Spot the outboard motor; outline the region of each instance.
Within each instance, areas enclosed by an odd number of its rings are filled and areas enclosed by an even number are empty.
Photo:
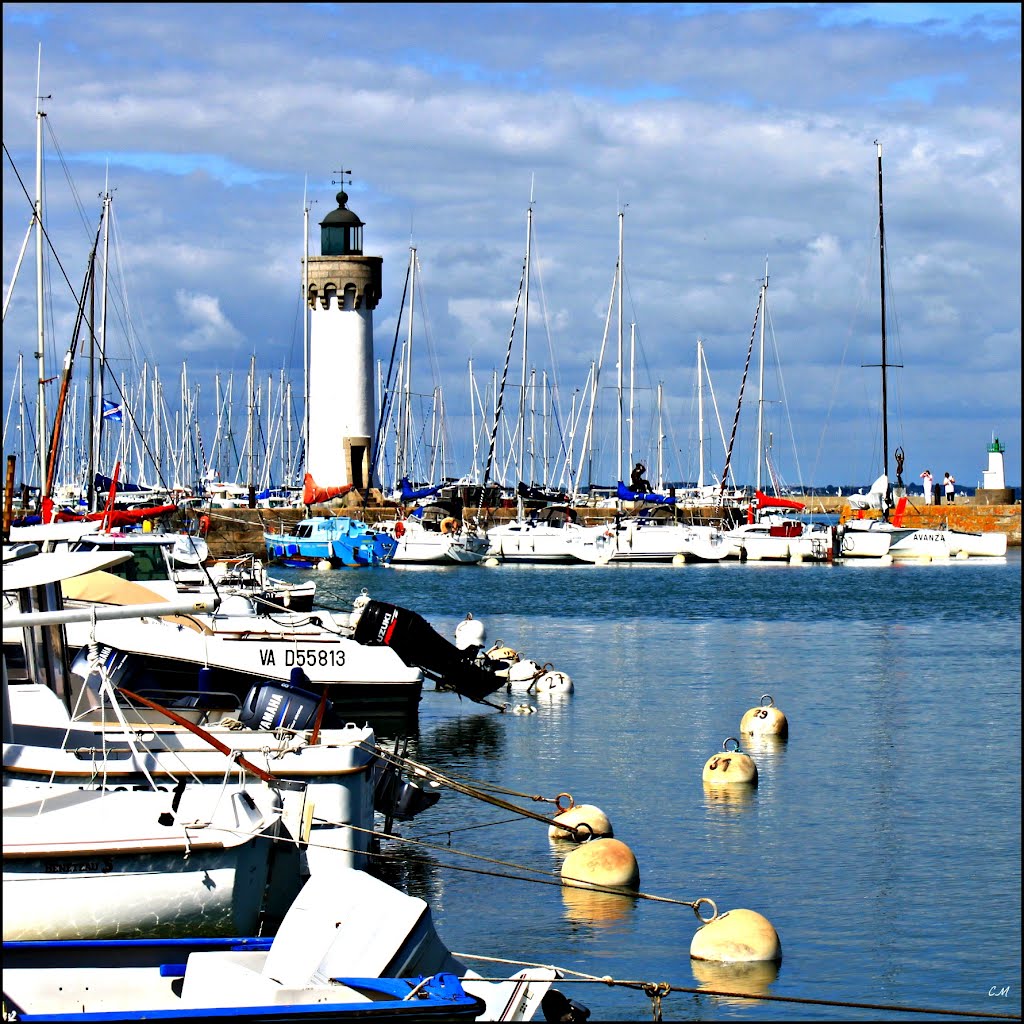
[[[374,809],[387,817],[400,821],[407,821],[436,804],[441,797],[439,788],[426,789],[411,780],[403,779],[398,768],[394,765],[377,762],[380,767],[374,783]]]
[[[370,600],[363,609],[355,628],[354,640],[368,646],[389,646],[408,665],[417,667],[444,687],[478,702],[505,685],[505,680],[473,661],[471,651],[461,651],[437,632],[417,613],[391,604]]]
[[[249,691],[237,715],[238,721],[248,729],[271,730],[282,728],[299,731],[311,729],[314,725],[321,700],[320,694],[304,689],[300,684],[309,681],[300,667],[292,670],[290,683],[266,681],[256,684]],[[326,728],[335,728],[340,724],[328,700],[322,724]]]

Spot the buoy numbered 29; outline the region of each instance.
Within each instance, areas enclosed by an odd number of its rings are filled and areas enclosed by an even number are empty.
[[[752,758],[739,749],[739,741],[734,737],[729,737],[723,743],[723,752],[713,755],[705,764],[702,775],[703,783],[710,785],[723,785],[740,784],[757,785],[757,767]],[[731,749],[729,744],[736,744]]]
[[[740,725],[740,734],[744,736],[771,736],[780,739],[788,739],[788,721],[780,709],[774,706],[774,700],[770,694],[766,694],[761,697],[760,705],[747,711],[742,717]]]

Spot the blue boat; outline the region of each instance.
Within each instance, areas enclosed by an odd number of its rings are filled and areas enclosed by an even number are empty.
[[[264,540],[269,562],[294,568],[311,568],[326,560],[335,568],[342,567],[370,566],[390,563],[398,546],[398,540],[388,533],[375,530],[363,521],[348,517],[313,517],[300,520],[291,533],[264,531]]]
[[[144,1019],[180,1024],[211,1024],[216,1020],[243,1024],[281,1024],[301,1022],[385,1020],[418,1024],[438,1020],[477,1020],[485,1011],[485,1000],[466,991],[455,974],[445,973],[404,978],[335,976],[299,981],[286,976],[283,983],[265,970],[273,943],[257,939],[121,940],[3,943],[5,1012],[14,1011],[18,1019],[35,1024],[126,1024]]]
[[[143,1019],[190,1024],[230,1021],[239,1024],[318,1024],[322,1021],[394,1021],[403,1024],[466,1020],[529,1021],[542,1008],[546,1019],[585,1020],[590,1011],[580,1006],[578,1017],[548,1016],[553,1003],[562,1008],[569,1003],[551,984],[562,975],[555,967],[528,967],[504,979],[482,979],[451,953],[435,931],[428,904],[356,869],[334,867],[312,873],[273,936],[140,938],[4,941],[3,946],[4,1019],[50,1024],[125,1024]]]

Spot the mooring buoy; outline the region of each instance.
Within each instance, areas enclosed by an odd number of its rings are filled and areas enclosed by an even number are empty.
[[[775,929],[767,919],[759,913],[748,909],[736,909],[720,915],[697,930],[691,943],[690,954],[692,959],[733,963],[761,961],[780,961],[782,957],[781,942]]]
[[[613,828],[606,814],[598,807],[588,804],[572,805],[554,817],[555,824],[550,825],[548,833],[550,839],[583,842],[592,836],[605,837],[614,837]],[[580,829],[579,832],[570,831],[561,825]]]
[[[766,694],[761,697],[760,705],[747,711],[742,717],[740,725],[740,733],[744,736],[773,736],[783,739],[788,738],[788,722],[784,713],[774,705],[774,700],[770,694]]]
[[[703,783],[710,785],[734,785],[739,783],[757,785],[758,778],[756,765],[751,757],[739,750],[739,741],[734,737],[729,737],[723,743],[723,752],[713,755],[705,764],[702,775]],[[730,749],[730,743],[736,745]]]
[[[625,843],[613,838],[596,838],[580,845],[571,850],[564,859],[561,868],[563,882],[588,887],[596,885],[635,890],[639,887],[640,875],[638,864],[632,851]]]

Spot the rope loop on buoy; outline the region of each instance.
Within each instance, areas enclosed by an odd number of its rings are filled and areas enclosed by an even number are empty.
[[[576,805],[574,799],[570,793],[564,792],[563,793],[559,793],[554,802],[558,813],[563,813],[573,808]],[[568,800],[568,804],[564,807],[562,804],[563,797]]]
[[[760,703],[762,707],[770,707],[774,706],[774,702],[773,697],[769,694],[763,694],[760,699]],[[764,700],[768,700],[768,705],[764,704]]]
[[[705,897],[700,897],[691,905],[695,915],[702,924],[707,924],[712,922],[718,918],[719,914],[716,903],[712,899]],[[710,917],[706,918],[701,915],[700,910],[702,904],[707,904],[711,909],[712,913]]]
[[[740,750],[740,744],[737,738],[733,737],[728,737],[723,743],[723,750],[727,752],[736,752]],[[728,745],[730,742],[736,745],[730,750]]]
[[[582,843],[592,841],[596,836],[594,829],[587,822],[579,822],[575,827],[576,837],[577,841]]]
[[[665,982],[658,982],[656,983],[648,983],[643,986],[643,990],[647,996],[651,999],[652,1005],[653,1021],[662,1021],[662,998],[670,994],[672,988],[670,984]]]

